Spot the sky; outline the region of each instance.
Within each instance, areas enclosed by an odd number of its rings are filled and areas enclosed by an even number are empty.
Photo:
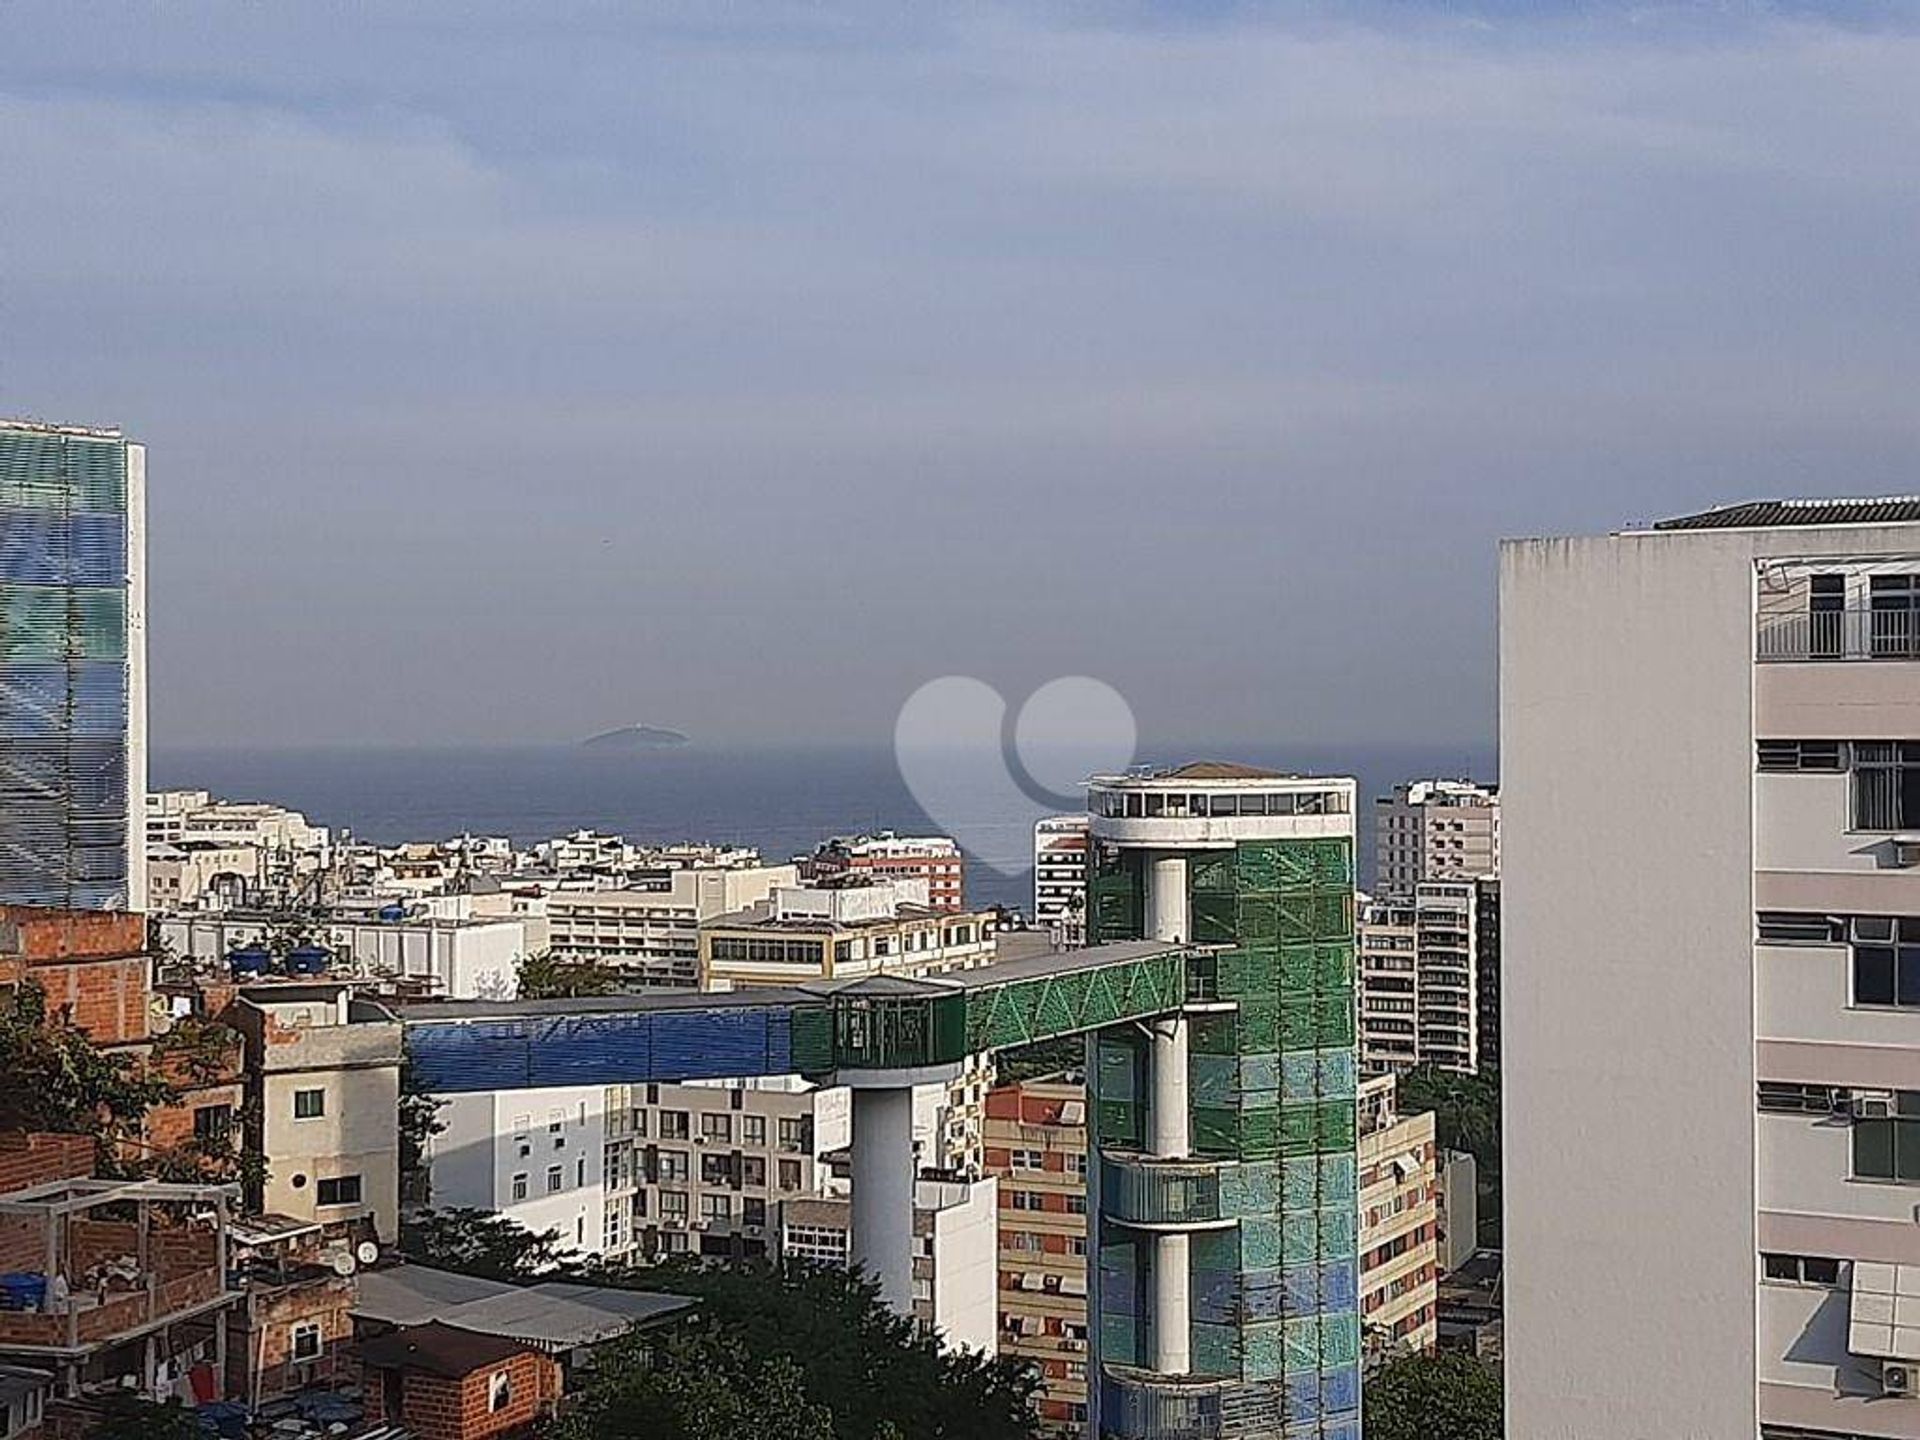
[[[559,742],[634,721],[727,741],[881,741],[925,681],[968,675],[1019,701],[1056,676],[1092,676],[1124,696],[1144,737],[1485,744],[1494,732],[1494,547],[1501,536],[1609,529],[1744,497],[1920,491],[1920,301],[1912,248],[1920,227],[1920,13],[1900,5],[1306,4],[510,4],[471,0],[330,6],[10,0],[0,24],[0,413],[122,427],[149,446],[151,729],[160,746]]]

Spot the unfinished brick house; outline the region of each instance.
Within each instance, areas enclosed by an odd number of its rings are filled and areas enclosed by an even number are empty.
[[[560,1371],[556,1360],[522,1341],[461,1330],[435,1321],[394,1331],[361,1346],[367,1417],[405,1428],[419,1440],[515,1440],[533,1434],[539,1421],[551,1412],[560,1392]]]

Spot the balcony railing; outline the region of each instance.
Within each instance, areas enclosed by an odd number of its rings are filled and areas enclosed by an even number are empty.
[[[1872,608],[1858,607],[1760,616],[1755,657],[1761,662],[1848,661],[1869,660],[1920,660],[1920,611],[1904,607]]]

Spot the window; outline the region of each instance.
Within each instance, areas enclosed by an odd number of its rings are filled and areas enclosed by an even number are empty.
[[[780,1190],[799,1190],[801,1182],[801,1168],[798,1161],[782,1160],[778,1162],[778,1182]]]
[[[1758,1109],[1764,1112],[1828,1115],[1847,1110],[1851,1091],[1835,1087],[1763,1080],[1758,1083]]]
[[[224,1142],[231,1133],[233,1113],[232,1106],[228,1104],[197,1106],[193,1113],[194,1134],[197,1141],[213,1144]]]
[[[710,1152],[701,1155],[701,1179],[703,1184],[712,1185],[725,1185],[731,1182],[731,1156],[727,1154]]]
[[[1757,917],[1758,942],[1768,944],[1831,944],[1844,942],[1847,938],[1847,927],[1844,918],[1829,915],[1783,912],[1760,912]]]
[[[562,1132],[564,1124],[564,1116],[562,1112],[555,1110],[549,1112],[549,1118],[547,1127],[549,1134],[558,1134]]]
[[[1763,1275],[1768,1282],[1798,1284],[1835,1288],[1839,1285],[1841,1263],[1838,1259],[1787,1254],[1762,1254]]]
[[[642,1109],[637,1109],[632,1112],[631,1122],[633,1135],[639,1138],[646,1138],[648,1134],[648,1112]]]
[[[741,1172],[743,1185],[750,1187],[765,1187],[767,1174],[765,1158],[756,1156],[747,1156],[742,1158]]]
[[[726,1194],[703,1194],[700,1198],[700,1212],[703,1219],[709,1221],[729,1221],[732,1216],[732,1207],[731,1196]]]
[[[318,1323],[304,1322],[291,1327],[291,1359],[296,1362],[306,1362],[319,1359],[322,1352],[322,1330]]]
[[[784,1149],[808,1149],[811,1143],[811,1117],[787,1117],[779,1120],[778,1133],[780,1146]]]
[[[511,1198],[515,1201],[523,1201],[528,1198],[529,1188],[529,1175],[525,1172],[517,1172],[511,1176]]]
[[[586,1158],[583,1156],[576,1159],[575,1176],[575,1186],[584,1187],[586,1183]]]
[[[659,1137],[664,1140],[685,1140],[690,1138],[688,1112],[682,1111],[664,1110],[660,1112]]]
[[[709,1142],[726,1144],[731,1142],[731,1116],[726,1113],[703,1112],[700,1121],[702,1138]]]
[[[683,1233],[673,1232],[658,1237],[662,1254],[687,1254],[691,1248],[691,1237]]]
[[[748,1226],[764,1226],[766,1222],[766,1202],[760,1199],[748,1197],[742,1200],[742,1222]]]
[[[490,1374],[488,1384],[489,1413],[498,1413],[507,1409],[512,1402],[512,1389],[509,1371],[501,1371]]]
[[[546,1193],[558,1193],[563,1187],[563,1172],[562,1167],[556,1164],[548,1167],[546,1173]]]
[[[1862,1006],[1920,1007],[1920,917],[1878,917],[1858,916],[1851,919],[1853,1003]]]
[[[662,1219],[686,1220],[688,1213],[688,1196],[685,1192],[675,1191],[661,1191],[659,1197],[659,1214]]]
[[[1840,773],[1846,769],[1845,743],[1837,740],[1761,740],[1757,746],[1757,762],[1759,771],[1771,772]]]
[[[1039,1210],[1043,1208],[1043,1197],[1039,1192],[1022,1189],[1010,1190],[1010,1208],[1017,1210]]]
[[[297,1120],[320,1118],[325,1114],[325,1091],[321,1089],[300,1089],[293,1092],[293,1117]]]
[[[1857,1179],[1907,1182],[1920,1181],[1920,1091],[1894,1091],[1890,1107],[1893,1113],[1887,1118],[1856,1118],[1852,1127],[1853,1176]],[[1859,1100],[1856,1096],[1856,1115]]]
[[[766,1120],[765,1116],[743,1115],[741,1121],[743,1144],[761,1146],[766,1144]]]
[[[669,1183],[684,1183],[690,1179],[690,1157],[686,1151],[658,1151],[657,1162],[657,1177],[660,1182]]]
[[[1037,1171],[1044,1169],[1044,1155],[1040,1150],[1017,1148],[1011,1151],[1011,1166],[1015,1171]]]
[[[1087,1201],[1084,1194],[1070,1194],[1065,1197],[1065,1208],[1067,1213],[1083,1215],[1087,1212]]]
[[[1920,575],[1909,574],[1873,575],[1869,581],[1869,592],[1871,651],[1874,658],[1913,658],[1920,654],[1920,628],[1915,625],[1920,618]]]
[[[1846,577],[1842,572],[1810,575],[1808,594],[1809,658],[1838,658],[1844,654],[1844,621]]]
[[[1860,741],[1852,746],[1853,828],[1864,831],[1895,831],[1920,828],[1920,742]]]
[[[319,1180],[317,1188],[317,1204],[322,1207],[360,1204],[362,1191],[361,1177],[356,1175]]]
[[[531,1151],[530,1141],[525,1137],[517,1137],[516,1144],[516,1158],[529,1158]]]

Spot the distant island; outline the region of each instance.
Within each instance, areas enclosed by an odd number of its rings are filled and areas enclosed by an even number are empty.
[[[690,744],[690,736],[674,730],[644,725],[631,725],[594,735],[580,742],[582,748],[622,751],[671,748]]]

